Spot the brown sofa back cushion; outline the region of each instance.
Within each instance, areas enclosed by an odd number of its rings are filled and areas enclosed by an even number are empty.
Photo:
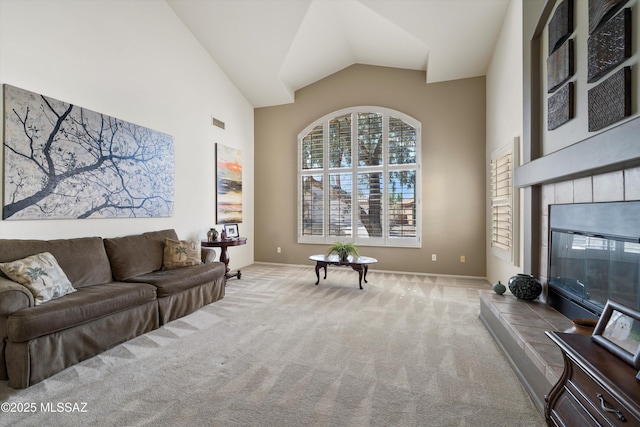
[[[113,275],[116,280],[123,281],[142,274],[146,274],[161,269],[163,264],[163,255],[165,238],[169,238],[174,240],[178,240],[175,230],[169,229],[121,237],[104,239],[104,245],[110,261]]]
[[[101,237],[84,237],[80,238],[53,240],[32,240],[10,239],[0,239],[0,262],[8,262],[13,261],[44,252],[50,252],[56,259],[58,263],[72,284],[74,288],[106,283],[112,281],[111,267]]]

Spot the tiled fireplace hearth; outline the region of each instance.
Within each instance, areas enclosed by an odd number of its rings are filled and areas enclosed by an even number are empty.
[[[545,396],[561,376],[563,368],[563,362],[561,353],[558,347],[545,335],[545,331],[555,330],[564,331],[572,326],[572,322],[567,318],[545,303],[538,300],[529,302],[517,299],[508,292],[502,295],[498,295],[492,291],[480,291],[480,318],[509,362],[525,388],[540,411],[543,412]]]
[[[537,220],[540,225],[540,240],[532,243],[540,253],[540,270],[537,275],[543,284],[543,292],[539,300],[528,302],[518,300],[508,292],[503,295],[498,295],[491,291],[482,291],[480,295],[480,317],[538,407],[542,412],[544,407],[544,398],[562,374],[563,364],[561,352],[544,333],[550,330],[564,331],[572,326],[571,320],[547,304],[549,248],[549,205],[562,204],[615,202],[640,200],[640,166],[617,171],[540,185],[540,209]]]

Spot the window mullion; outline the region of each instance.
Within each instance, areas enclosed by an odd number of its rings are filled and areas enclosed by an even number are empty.
[[[323,158],[323,231],[323,236],[325,243],[330,238],[329,234],[330,210],[330,193],[331,195],[329,176],[329,157],[330,153],[329,146],[329,123],[331,119],[329,118],[323,122],[323,149],[324,153]]]
[[[382,133],[383,154],[382,159],[383,173],[382,171],[383,183],[382,199],[383,207],[383,216],[382,227],[383,233],[382,237],[385,245],[388,243],[389,229],[389,183],[389,168],[388,170],[389,160],[389,116],[387,112],[383,112]]]
[[[351,143],[352,157],[352,192],[351,196],[352,210],[352,240],[354,243],[358,243],[359,218],[359,212],[360,212],[358,200],[358,169],[359,165],[358,154],[358,130],[359,126],[357,110],[351,113],[351,137],[352,145]]]

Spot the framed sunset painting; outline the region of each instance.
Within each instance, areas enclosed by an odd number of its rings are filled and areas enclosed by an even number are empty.
[[[216,223],[221,224],[242,222],[242,170],[241,151],[216,143],[216,166],[217,196]]]

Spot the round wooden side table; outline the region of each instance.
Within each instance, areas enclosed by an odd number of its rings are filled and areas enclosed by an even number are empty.
[[[238,269],[236,273],[230,273],[229,263],[230,257],[228,251],[228,247],[242,245],[246,244],[247,239],[242,237],[234,239],[227,239],[223,240],[211,241],[205,240],[201,241],[201,247],[216,247],[221,248],[220,261],[224,263],[226,268],[225,277],[227,279],[234,277],[241,278],[241,271]]]

